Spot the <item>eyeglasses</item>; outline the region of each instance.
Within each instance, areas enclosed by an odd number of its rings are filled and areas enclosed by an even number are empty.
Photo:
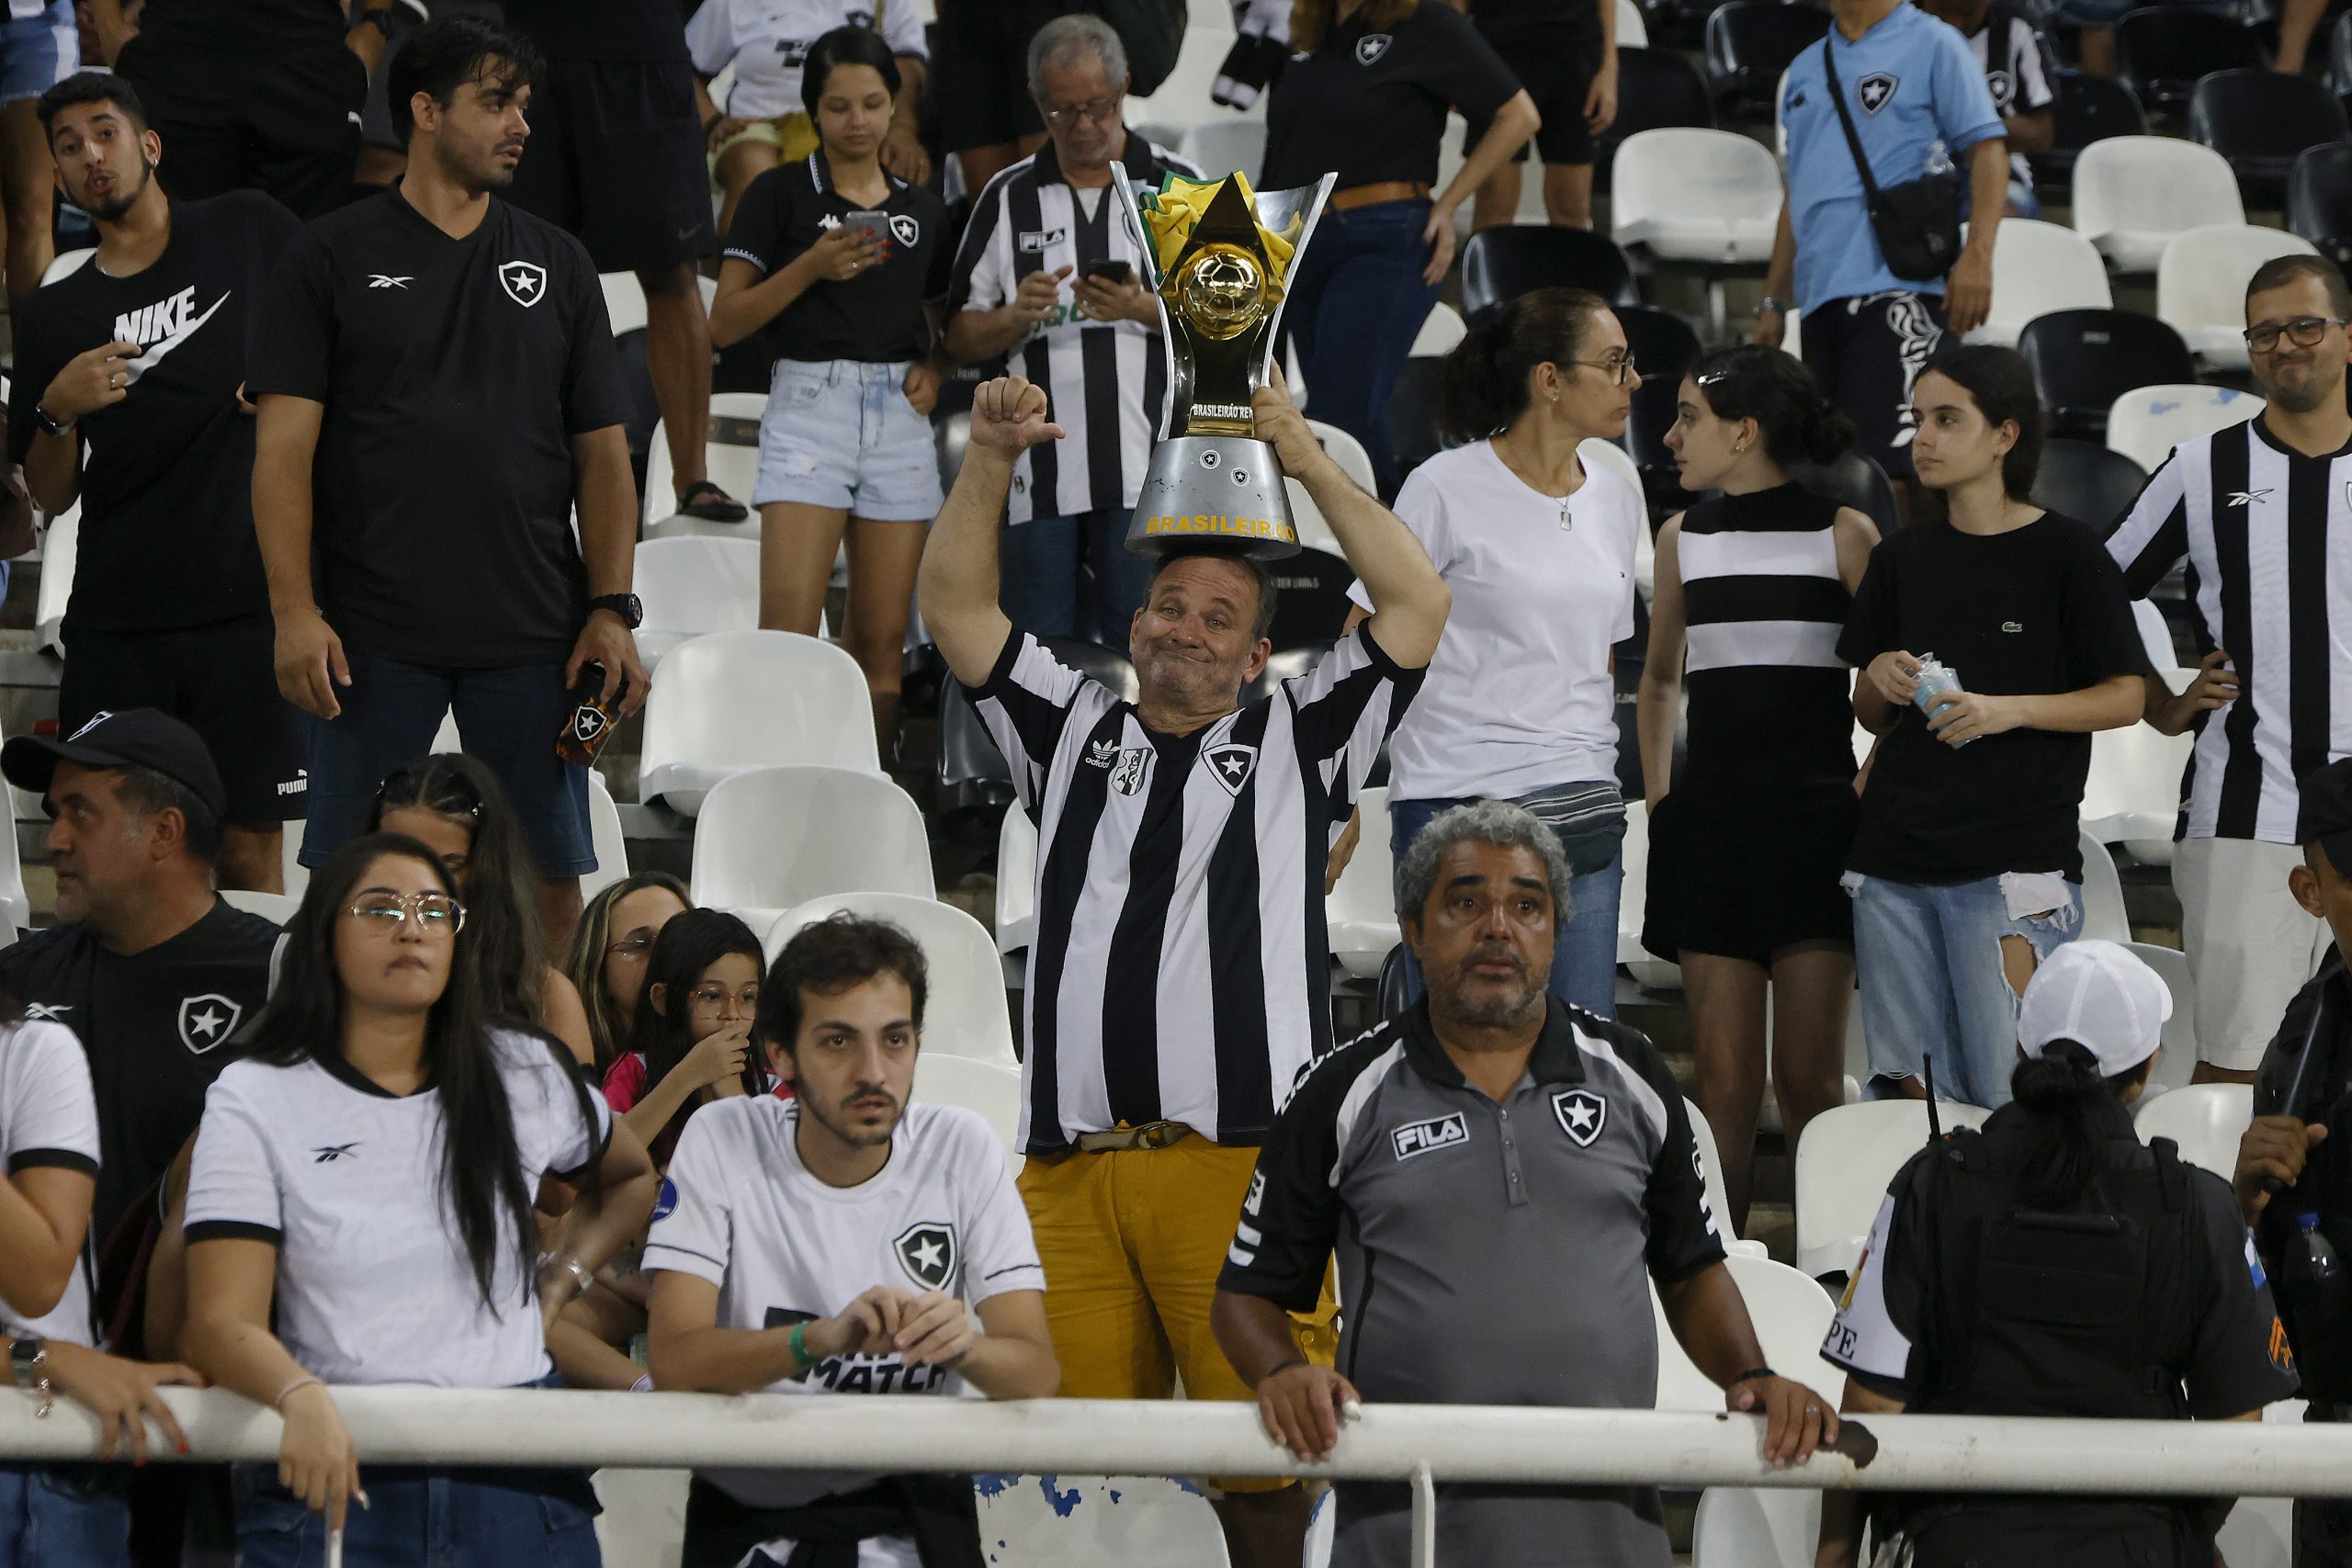
[[[731,1010],[739,1016],[748,1016],[756,1013],[759,998],[758,987],[748,987],[739,993],[731,993],[718,986],[703,986],[688,994],[690,1012],[707,1016],[718,1015]]]
[[[2319,344],[2330,326],[2342,326],[2347,324],[2343,319],[2318,317],[2299,317],[2278,325],[2265,324],[2247,330],[2242,334],[2249,349],[2256,354],[2268,354],[2276,351],[2283,335],[2294,346],[2310,347]]]
[[[1099,126],[1113,123],[1119,112],[1125,95],[1117,94],[1110,96],[1093,99],[1083,104],[1043,109],[1043,117],[1047,123],[1058,129],[1068,129],[1082,118]]]
[[[363,929],[387,935],[400,931],[413,913],[423,934],[435,937],[454,935],[464,925],[465,908],[458,899],[443,892],[424,891],[401,895],[383,893],[362,894],[346,912],[361,921]]]
[[[1613,384],[1623,386],[1635,374],[1635,357],[1631,352],[1599,361],[1571,361],[1567,363],[1600,369],[1610,375]]]

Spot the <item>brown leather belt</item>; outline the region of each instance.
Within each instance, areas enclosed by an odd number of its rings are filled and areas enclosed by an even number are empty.
[[[1334,210],[1346,211],[1377,204],[1428,198],[1432,188],[1425,182],[1395,180],[1357,186],[1334,190],[1327,203]]]
[[[1193,1134],[1194,1130],[1185,1123],[1159,1121],[1135,1126],[1080,1134],[1076,1140],[1077,1147],[1083,1152],[1099,1152],[1165,1148]]]

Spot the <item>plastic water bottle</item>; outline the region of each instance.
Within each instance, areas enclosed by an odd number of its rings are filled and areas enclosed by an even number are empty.
[[[1924,175],[1932,176],[1951,172],[1954,167],[1945,144],[1940,139],[1931,142],[1924,167]]]
[[[1961,680],[1955,671],[1937,659],[1931,652],[1922,655],[1920,668],[1917,674],[1913,704],[1928,720],[1934,718],[1937,710],[1930,705],[1935,698],[1944,693],[1961,691]],[[1959,745],[1963,746],[1973,742],[1963,740]]]
[[[2319,1214],[2310,1212],[2297,1216],[2298,1235],[2282,1256],[2277,1291],[2283,1315],[2295,1324],[2295,1347],[2309,1398],[2332,1401],[2345,1399],[2347,1370],[2343,1347],[2347,1329],[2352,1329],[2352,1283],[2326,1235],[2318,1229]]]

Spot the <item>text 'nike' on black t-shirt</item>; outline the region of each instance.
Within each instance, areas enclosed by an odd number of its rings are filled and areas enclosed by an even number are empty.
[[[347,25],[342,0],[149,0],[137,20],[141,51],[212,56],[283,55],[342,42]]]
[[[1964,692],[1991,695],[2062,694],[2150,669],[2119,570],[2091,530],[2060,514],[2047,513],[2032,524],[1995,536],[1971,535],[1942,523],[1922,523],[1894,533],[1874,548],[1838,647],[1838,656],[1860,669],[1894,649],[1937,659],[1955,672]],[[2091,755],[2091,735],[2024,728],[1978,738],[1957,749],[1932,736],[1916,706],[1905,706],[1876,750],[1848,865],[1864,875],[1942,886],[2018,872],[2082,875],[2076,825]]]
[[[835,190],[822,151],[760,175],[747,190],[727,237],[725,255],[747,262],[766,276],[797,257],[854,210],[880,210],[888,216],[892,236],[887,260],[845,281],[818,280],[765,328],[765,341],[780,357],[796,361],[892,363],[928,356],[932,337],[923,304],[945,297],[952,278],[953,251],[947,243],[945,209],[936,193],[888,175],[890,193],[879,209],[865,209]]]
[[[248,379],[252,395],[288,394],[326,406],[313,468],[315,583],[321,607],[348,648],[418,664],[492,667],[563,660],[584,620],[584,570],[570,519],[575,491],[571,437],[621,423],[609,320],[594,265],[576,239],[495,197],[472,234],[455,240],[411,207],[395,187],[318,220],[290,246],[276,275]]]
[[[9,415],[9,460],[22,463],[39,430],[35,411],[56,375],[78,355],[118,340],[136,341],[146,351],[130,362],[124,400],[82,416],[75,433],[84,451],[78,553],[68,625],[101,631],[146,631],[208,625],[264,611],[268,602],[250,509],[254,422],[236,405],[252,330],[278,254],[301,225],[269,196],[249,189],[198,202],[173,202],[169,242],[156,262],[134,276],[108,276],[96,260],[32,296],[17,325]]]
[[[682,64],[690,59],[684,39],[685,7],[676,0],[505,0],[504,16],[509,27],[530,37],[548,59]]]
[[[1423,0],[1410,15],[1385,32],[1366,32],[1360,18],[1334,26],[1319,50],[1290,59],[1275,85],[1268,107],[1268,144],[1261,189],[1278,190],[1310,185],[1327,172],[1336,172],[1338,189],[1395,180],[1435,185],[1447,111],[1456,108],[1474,123],[1487,119],[1521,89],[1518,80],[1467,19],[1442,0]]]
[[[270,958],[280,931],[270,920],[217,901],[208,914],[175,937],[130,956],[109,953],[85,927],[71,923],[40,930],[0,953],[0,991],[23,1005],[28,1016],[62,1023],[78,1036],[88,1057],[98,1117],[102,1156],[89,1235],[101,1245],[133,1201],[164,1173],[198,1124],[209,1087],[235,1052],[229,1040],[257,1013],[266,995]]]

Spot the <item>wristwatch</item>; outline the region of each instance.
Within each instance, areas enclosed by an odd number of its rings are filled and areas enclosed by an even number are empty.
[[[636,630],[643,625],[644,615],[641,601],[636,594],[630,592],[602,595],[589,600],[588,606],[591,612],[601,610],[610,611],[624,620],[629,629]]]
[[[1786,302],[1770,296],[1767,295],[1758,303],[1756,313],[1759,316],[1768,311],[1784,315],[1788,314],[1789,307]]]
[[[43,431],[54,437],[62,437],[73,431],[75,422],[71,420],[61,421],[47,412],[45,408],[38,404],[34,410],[37,423]]]
[[[10,1341],[9,1360],[13,1380],[18,1388],[36,1396],[40,1402],[35,1416],[44,1417],[50,1415],[54,1404],[53,1391],[49,1373],[49,1359],[44,1339],[32,1336],[17,1336]]]

